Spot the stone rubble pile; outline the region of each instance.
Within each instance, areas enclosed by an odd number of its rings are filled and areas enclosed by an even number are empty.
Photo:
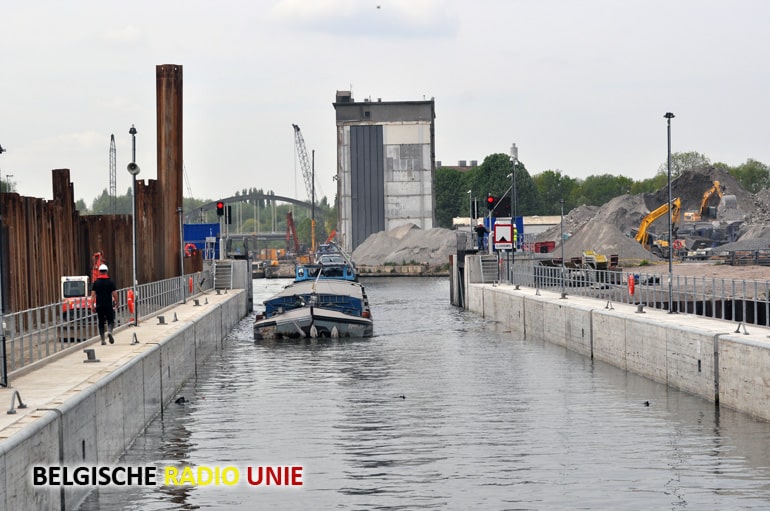
[[[616,197],[600,207],[581,205],[564,214],[563,223],[565,258],[581,257],[583,251],[591,250],[608,256],[616,253],[622,261],[657,261],[657,257],[640,245],[630,234],[650,212],[667,202],[669,190],[665,187],[657,192]],[[737,208],[721,209],[717,220],[711,220],[716,228],[727,224],[740,225],[735,234],[736,241],[723,245],[724,250],[736,250],[770,248],[770,190],[765,189],[755,195],[745,190],[724,170],[714,167],[707,167],[686,172],[672,182],[672,197],[679,197],[682,203],[681,219],[685,211],[698,211],[705,191],[717,180],[724,187],[724,195],[734,195]],[[447,264],[449,256],[457,252],[457,231],[440,228],[423,230],[413,224],[406,224],[390,231],[373,234],[352,253],[353,259],[360,265],[373,265],[417,263],[438,266]],[[562,226],[556,226],[536,236],[536,241],[556,241],[556,255],[561,256],[560,241]],[[667,216],[663,215],[651,226],[650,232],[659,234],[668,232]],[[709,204],[718,204],[718,197],[712,197]]]

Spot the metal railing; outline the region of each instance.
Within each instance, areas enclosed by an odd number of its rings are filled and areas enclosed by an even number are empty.
[[[559,292],[565,297],[574,296],[587,297],[605,301],[607,306],[614,304],[627,304],[723,320],[770,327],[770,281],[730,279],[711,277],[695,277],[674,274],[671,284],[672,291],[669,295],[669,273],[644,273],[638,268],[631,271],[596,270],[591,268],[573,268],[557,266],[543,266],[536,264],[514,264],[511,272],[503,260],[504,267],[501,273],[501,279],[513,285]],[[629,280],[633,280],[633,296],[630,292]]]
[[[8,387],[8,374],[38,362],[67,349],[78,343],[98,336],[97,316],[90,308],[70,306],[62,302],[3,315],[3,326],[4,333],[0,356],[0,385]],[[182,303],[188,298],[212,288],[213,280],[206,271],[140,285],[136,287],[135,308],[133,313],[129,310],[128,299],[130,288],[118,289],[118,303],[116,310],[115,327],[133,324],[134,313],[141,320],[175,304]]]

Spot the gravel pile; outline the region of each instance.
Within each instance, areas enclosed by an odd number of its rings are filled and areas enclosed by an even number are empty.
[[[714,221],[680,226],[680,232],[692,231],[698,226],[706,230],[724,233],[735,241],[722,246],[719,250],[751,250],[768,247],[770,240],[770,190],[764,190],[757,194],[752,194],[743,189],[733,177],[723,170],[713,167],[707,167],[685,173],[672,182],[672,196],[681,198],[682,214],[686,211],[698,211],[704,194],[716,180],[722,185],[724,194],[735,197],[721,202],[715,194],[709,201],[709,205],[717,207],[719,217]],[[657,261],[657,257],[645,249],[630,235],[632,229],[637,229],[644,218],[653,210],[667,202],[668,190],[664,188],[654,193],[618,196],[599,208],[593,209],[582,206],[566,214],[564,218],[565,241],[564,246],[565,258],[580,257],[585,250],[592,250],[606,255],[617,254],[621,260],[640,260]],[[560,230],[558,226],[538,235],[537,241],[555,240],[557,244],[556,252],[560,252],[559,242]],[[657,234],[667,234],[668,228],[667,216],[663,215],[651,225],[649,232]],[[732,208],[725,208],[723,204],[733,204]]]
[[[456,231],[440,228],[424,230],[413,224],[409,223],[388,231],[379,232],[371,235],[352,252],[352,259],[359,265],[410,264],[408,263],[426,264],[433,266],[440,266],[448,263],[450,255],[457,252],[457,238]]]
[[[642,247],[630,234],[652,210],[667,202],[668,191],[666,187],[654,193],[618,196],[600,207],[582,205],[564,214],[563,226],[565,258],[581,257],[583,251],[592,250],[607,256],[617,254],[622,261],[658,261],[657,257]],[[770,248],[770,189],[753,194],[743,189],[733,177],[723,170],[713,167],[707,167],[684,173],[672,183],[672,197],[680,197],[683,212],[699,210],[704,193],[718,180],[723,187],[723,194],[735,196],[728,202],[736,206],[731,208],[718,207],[718,220],[697,224],[706,230],[728,233],[733,242],[720,246],[719,250],[753,250]],[[352,253],[353,258],[359,265],[372,265],[417,263],[438,266],[446,264],[450,255],[456,253],[456,231],[439,228],[424,230],[413,224],[407,224],[390,231],[373,234]],[[560,255],[561,226],[556,226],[536,236],[536,241],[556,241],[556,254]],[[651,225],[649,232],[659,234],[668,232],[667,216],[664,215]],[[687,225],[683,223],[679,232],[692,231],[695,224]],[[716,207],[720,200],[715,194],[708,203]]]

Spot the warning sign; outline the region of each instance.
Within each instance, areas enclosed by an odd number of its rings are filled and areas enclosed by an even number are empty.
[[[498,250],[511,250],[513,247],[513,229],[512,224],[494,224],[494,248]]]

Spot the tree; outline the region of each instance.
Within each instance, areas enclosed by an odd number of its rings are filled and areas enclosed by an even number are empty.
[[[538,190],[532,177],[528,172],[525,166],[521,161],[517,161],[514,168],[515,184],[515,190],[511,190],[511,208],[516,210],[510,214],[514,213],[518,216],[538,214],[540,204]],[[513,189],[513,183],[509,184]],[[510,182],[511,178],[506,177]]]
[[[667,173],[657,173],[654,177],[635,182],[631,186],[630,194],[653,193],[667,185]]]
[[[508,155],[501,153],[497,153],[486,157],[481,165],[469,171],[468,180],[469,188],[473,190],[474,197],[486,197],[489,192],[497,198],[502,198],[512,187],[512,180],[510,176],[513,169],[513,165]],[[523,162],[518,161],[515,170],[517,215],[527,215],[536,214],[538,203],[538,196],[536,187]],[[509,203],[510,199],[505,199],[505,204]]]
[[[92,205],[90,209],[90,214],[96,215],[111,214],[112,212],[110,208],[110,198],[106,187],[99,196],[93,200]]]
[[[0,193],[12,193],[16,191],[16,183],[7,178],[11,176],[6,176],[6,179],[0,180]]]
[[[436,186],[435,197],[435,216],[436,222],[439,227],[450,228],[452,227],[454,217],[463,217],[469,214],[468,197],[466,181],[466,175],[460,171],[450,168],[442,167],[436,170],[435,177]]]
[[[730,174],[737,179],[743,188],[752,193],[756,193],[766,188],[770,188],[770,170],[767,165],[752,159],[747,159],[747,161],[737,167],[730,169]]]
[[[593,175],[588,177],[581,183],[580,190],[580,195],[575,204],[585,204],[599,206],[607,202],[613,198],[630,192],[633,180],[623,176],[614,176],[610,174],[605,174],[601,175]]]
[[[560,214],[561,205],[559,199],[565,199],[565,207],[571,209],[577,204],[574,204],[575,196],[580,194],[575,192],[580,189],[580,184],[576,179],[565,176],[559,171],[548,170],[536,175],[532,179],[538,192],[538,203],[537,210],[540,215],[553,215]]]
[[[677,153],[671,153],[671,171],[672,179],[677,177],[683,172],[707,166],[711,164],[710,159],[704,155],[693,151],[689,152]],[[662,163],[658,170],[659,174],[663,174],[667,176],[668,172],[668,161]]]

